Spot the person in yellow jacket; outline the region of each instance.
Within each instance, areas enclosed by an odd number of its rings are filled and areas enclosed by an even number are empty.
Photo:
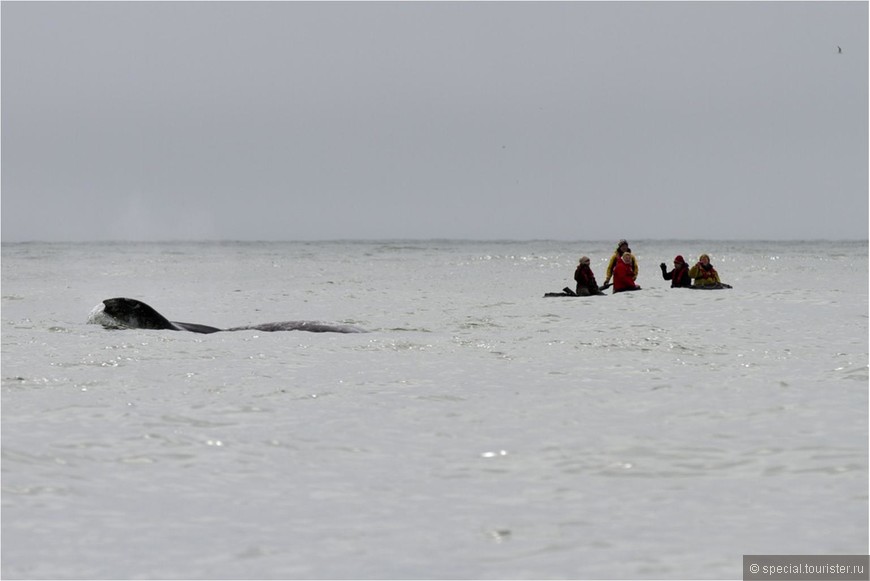
[[[635,257],[629,248],[628,243],[625,239],[621,239],[618,243],[617,248],[609,262],[606,271],[606,278],[602,288],[607,286],[613,275],[614,268],[617,263],[626,252],[631,256],[631,265],[635,281],[639,271],[637,262]]]
[[[701,254],[698,263],[689,269],[689,275],[694,281],[695,287],[701,287],[717,285],[721,284],[718,273],[710,262],[710,257],[706,254]]]

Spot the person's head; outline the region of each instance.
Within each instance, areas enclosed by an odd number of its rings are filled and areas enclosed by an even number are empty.
[[[705,254],[701,254],[699,258],[699,262],[704,265],[706,265],[710,263],[710,259],[709,255]]]
[[[674,265],[677,266],[681,266],[685,263],[684,259],[682,255],[677,255],[674,260]]]
[[[617,250],[620,252],[624,252],[628,251],[629,246],[627,240],[623,239],[622,239],[618,241]]]
[[[588,257],[584,256],[582,257],[581,257],[579,261],[579,265],[588,265],[590,264],[590,260]]]
[[[622,255],[622,261],[626,264],[631,264],[632,255],[627,252]]]

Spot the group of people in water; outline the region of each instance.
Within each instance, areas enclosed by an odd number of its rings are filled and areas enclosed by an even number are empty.
[[[574,275],[577,296],[587,296],[601,294],[612,285],[614,293],[639,290],[642,288],[636,284],[638,272],[638,264],[625,239],[619,241],[616,249],[607,266],[604,284],[599,286],[590,267],[590,259],[585,256],[581,257]],[[711,263],[708,254],[702,254],[696,264],[690,267],[681,254],[675,257],[673,269],[669,271],[665,263],[660,263],[663,279],[671,281],[671,288],[685,287],[692,288],[732,288],[721,283],[718,273]]]

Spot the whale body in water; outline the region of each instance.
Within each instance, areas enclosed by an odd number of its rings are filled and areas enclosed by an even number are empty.
[[[139,300],[119,297],[104,300],[92,310],[88,318],[88,323],[100,324],[108,328],[128,328],[185,331],[206,334],[224,331],[257,330],[266,332],[285,331],[332,332],[343,333],[362,333],[366,330],[351,325],[313,321],[285,321],[235,327],[224,329],[201,324],[170,321],[150,306]]]

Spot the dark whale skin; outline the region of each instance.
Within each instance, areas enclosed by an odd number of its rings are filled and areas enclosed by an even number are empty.
[[[102,325],[109,328],[128,328],[162,330],[187,331],[202,334],[209,334],[224,331],[232,331],[255,330],[267,332],[284,331],[304,331],[320,333],[326,332],[347,333],[360,333],[368,331],[351,325],[313,321],[287,321],[241,326],[224,329],[201,324],[170,321],[150,306],[136,299],[118,297],[103,300],[91,313],[88,322]]]

